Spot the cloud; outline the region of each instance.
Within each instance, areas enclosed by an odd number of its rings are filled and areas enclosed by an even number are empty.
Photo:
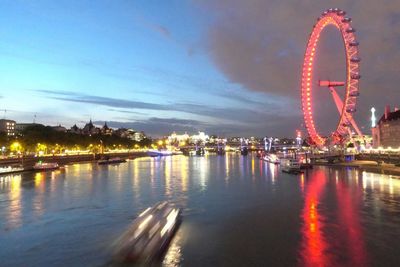
[[[135,101],[120,99],[105,97],[90,95],[83,94],[74,92],[64,91],[39,90],[38,90],[35,91],[46,94],[49,98],[57,100],[72,102],[84,103],[93,104],[111,107],[124,108],[138,109],[161,110],[170,110],[169,106],[167,105],[158,104]]]
[[[234,121],[239,124],[256,123],[261,119],[266,116],[266,113],[250,109],[238,108],[230,108],[216,107],[199,104],[185,103],[181,103],[161,104],[113,98],[82,94],[74,92],[42,90],[37,90],[37,92],[45,94],[48,98],[63,101],[82,103],[106,106],[108,107],[122,109],[131,109],[135,110],[137,109],[161,111],[175,111],[220,119]],[[127,113],[126,110],[121,112]]]
[[[169,28],[165,26],[155,22],[137,13],[135,17],[137,22],[138,22],[144,27],[160,35],[166,39],[167,40],[182,48],[186,51],[187,56],[191,56],[194,54],[195,50],[193,45],[189,45],[181,41],[175,36],[174,36]]]
[[[132,121],[107,121],[108,126],[116,128],[131,128],[142,131],[151,136],[157,137],[161,136],[166,135],[174,131],[181,132],[196,132],[200,130],[204,130],[205,126],[203,122],[198,121],[194,120],[189,120],[173,118],[159,118],[153,117],[146,120]],[[94,124],[102,124],[102,121],[95,121]]]
[[[294,132],[279,132],[271,131],[267,133],[263,130],[269,127],[276,129],[284,129],[283,124],[289,122],[295,123],[299,118],[297,116],[282,119],[281,115],[277,114],[274,120],[269,121],[267,120],[261,120],[256,124],[250,124],[220,123],[211,123],[197,120],[173,118],[162,118],[154,117],[142,120],[128,120],[114,121],[116,120],[107,121],[108,126],[116,128],[130,128],[144,132],[151,136],[156,137],[168,135],[174,131],[180,133],[186,132],[191,133],[195,133],[199,131],[204,131],[210,134],[215,134],[221,136],[265,136],[266,134],[284,136],[291,136],[295,134]],[[94,121],[95,124],[102,125],[105,121]]]
[[[204,39],[204,44],[213,62],[232,83],[237,83],[250,90],[260,92],[289,97],[297,101],[300,108],[300,80],[303,57],[308,37],[317,17],[325,10],[330,7],[337,7],[347,11],[348,15],[354,19],[352,25],[357,29],[356,35],[360,42],[361,70],[360,98],[356,118],[362,126],[368,124],[369,110],[374,104],[381,112],[385,103],[398,104],[398,90],[397,86],[400,82],[400,48],[400,2],[388,0],[383,1],[367,0],[314,1],[306,0],[251,0],[247,1],[235,0],[207,0],[193,2],[196,6],[208,12],[213,18]],[[322,36],[317,58],[319,67],[318,76],[333,79],[342,77],[345,70],[341,40],[339,35],[335,30],[327,29]],[[333,101],[328,94],[317,100],[322,103]],[[322,118],[323,127],[335,124],[331,119],[327,120]],[[324,114],[324,106],[317,113]]]
[[[285,123],[293,118],[299,121],[299,117],[285,112],[279,112],[273,109],[267,112],[252,109],[229,107],[225,108],[199,104],[187,103],[159,104],[96,96],[64,91],[38,90],[36,91],[45,95],[49,98],[62,101],[100,105],[108,107],[108,110],[128,115],[127,117],[118,119],[123,120],[134,128],[147,131],[155,134],[168,133],[173,130],[192,131],[205,130],[217,134],[238,135],[239,133],[247,135],[266,135],[266,129],[271,129],[267,133],[277,135],[286,134],[286,130]],[[138,108],[139,110],[168,111],[180,112],[182,118],[150,118],[143,120],[132,119],[129,115],[136,114],[143,118],[144,113],[137,112]],[[191,114],[200,116],[201,120],[197,120],[189,119]]]
[[[119,109],[109,108],[110,109],[106,109],[109,111],[121,113],[126,114],[144,115],[146,115],[146,113],[134,111],[127,110],[123,110]]]
[[[170,38],[171,36],[171,34],[169,30],[165,27],[161,25],[155,24],[153,24],[152,27],[154,30],[158,32],[162,35],[167,38]]]
[[[146,120],[132,121],[107,121],[108,126],[116,128],[131,128],[137,130],[143,131],[147,134],[154,137],[158,137],[168,135],[173,132],[183,133],[185,132],[192,133],[196,133],[199,131],[204,131],[208,133],[216,134],[221,135],[231,135],[238,134],[242,131],[237,125],[227,124],[210,124],[195,120],[189,120],[173,118],[161,118],[153,117]],[[96,121],[93,123],[100,125],[104,123],[103,121]]]

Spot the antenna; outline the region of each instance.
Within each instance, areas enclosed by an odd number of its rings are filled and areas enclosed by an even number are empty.
[[[33,124],[34,123],[35,125],[36,121],[36,114],[34,114]]]

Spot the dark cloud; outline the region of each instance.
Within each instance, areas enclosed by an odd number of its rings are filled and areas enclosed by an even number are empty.
[[[174,131],[180,133],[188,132],[189,133],[195,133],[199,131],[204,131],[210,134],[215,134],[221,136],[239,136],[241,135],[248,136],[252,135],[261,136],[267,135],[264,131],[260,131],[260,127],[255,125],[242,125],[225,123],[223,124],[215,124],[194,120],[189,120],[173,118],[157,118],[153,117],[146,120],[130,121],[107,121],[108,126],[116,128],[130,128],[146,132],[149,136],[158,137],[168,135]],[[94,121],[95,124],[100,125],[104,124],[104,121]],[[263,120],[260,124],[265,127],[268,123]],[[288,137],[295,133],[289,132],[284,132]]]
[[[205,130],[205,126],[203,122],[198,121],[194,120],[188,120],[173,118],[157,118],[153,117],[146,120],[132,121],[108,121],[107,123],[110,127],[119,128],[121,127],[126,128],[131,128],[142,131],[146,132],[148,135],[156,137],[167,135],[173,131],[182,132],[196,132],[201,130]],[[99,121],[95,121],[94,124],[100,124],[105,122]]]
[[[146,113],[134,111],[126,110],[117,109],[109,108],[110,109],[106,109],[109,111],[121,113],[126,114],[144,115],[148,115]]]
[[[257,135],[261,136],[269,134],[279,135],[286,134],[285,124],[293,118],[300,121],[298,116],[279,111],[272,109],[268,112],[264,112],[262,109],[258,110],[232,107],[228,108],[216,107],[204,105],[188,103],[177,103],[166,105],[120,99],[81,94],[73,92],[63,91],[37,90],[37,92],[47,95],[48,98],[64,101],[100,105],[108,107],[108,110],[128,115],[124,118],[119,117],[118,119],[128,121],[125,123],[131,123],[132,127],[150,132],[158,135],[163,133],[167,134],[173,130],[192,131],[205,130],[216,134],[233,135],[241,134],[250,135]],[[138,109],[143,110],[168,111],[175,111],[185,113],[189,116],[192,114],[201,116],[205,116],[202,121],[189,119],[175,118],[170,119],[160,118],[150,118],[146,120],[142,120],[132,119],[131,115],[138,115],[141,117],[146,114],[135,111]],[[159,125],[158,129],[155,125]]]
[[[360,125],[368,126],[369,109],[374,105],[381,113],[386,103],[398,105],[398,85],[400,81],[400,19],[400,2],[389,0],[380,1],[366,0],[313,1],[309,0],[251,0],[247,1],[237,0],[208,0],[193,2],[214,17],[205,37],[205,45],[212,60],[231,82],[240,84],[250,90],[291,97],[300,106],[300,81],[303,56],[308,37],[316,18],[327,8],[337,7],[347,11],[348,16],[352,17],[357,36],[360,42],[360,53],[362,58],[361,69],[362,78],[360,86],[361,93],[356,118]],[[340,35],[329,29],[322,35],[319,59],[319,75],[326,79],[342,78],[344,72],[343,47],[340,41]],[[321,119],[321,128],[333,127],[335,118],[329,116]],[[318,99],[322,104],[332,100],[328,94]],[[320,104],[319,114],[328,113],[325,105]],[[293,113],[300,113],[300,108],[287,111]],[[332,106],[328,114],[336,112]]]
[[[137,109],[161,111],[175,111],[221,119],[236,121],[239,123],[257,123],[260,119],[264,118],[267,114],[261,111],[256,111],[251,109],[237,108],[226,108],[209,106],[205,105],[186,103],[157,104],[144,102],[113,98],[82,94],[74,92],[42,90],[38,90],[38,92],[46,94],[49,98],[62,101],[93,104],[98,105],[121,109]]]
[[[135,101],[120,99],[90,95],[87,95],[74,92],[42,90],[37,90],[37,92],[46,94],[49,98],[57,100],[65,101],[82,103],[86,103],[100,105],[111,107],[125,108],[138,109],[161,110],[170,110],[169,105],[165,105]]]

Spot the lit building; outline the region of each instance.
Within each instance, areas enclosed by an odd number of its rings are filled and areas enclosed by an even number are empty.
[[[196,144],[199,143],[204,143],[208,142],[209,138],[210,137],[203,132],[200,132],[196,135],[194,135],[190,136],[190,143]]]
[[[174,132],[169,136],[168,137],[168,143],[171,145],[177,145],[182,146],[189,143],[189,136],[186,132],[183,134],[177,134]]]
[[[139,132],[134,132],[133,136],[133,140],[139,142],[145,139],[146,137],[146,136],[143,131]]]
[[[390,107],[386,105],[384,115],[380,118],[375,127],[372,128],[373,144],[374,148],[383,147],[391,147],[395,148],[400,147],[400,110],[396,108],[393,112],[390,111]]]
[[[0,119],[0,132],[4,132],[9,136],[15,136],[16,129],[15,128],[16,122],[12,120]]]

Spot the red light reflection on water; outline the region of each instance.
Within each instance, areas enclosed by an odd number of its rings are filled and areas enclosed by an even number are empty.
[[[349,261],[351,266],[367,266],[367,256],[359,217],[358,208],[362,199],[362,188],[357,187],[350,189],[342,179],[336,186],[336,190],[338,205],[338,213],[340,236],[344,239],[342,243],[348,254]]]
[[[335,210],[334,215],[327,218],[328,214],[323,214],[328,208],[321,210],[322,197],[324,202],[329,200],[325,198],[324,189],[329,181],[329,179],[324,172],[316,170],[304,188],[305,198],[304,208],[302,212],[303,226],[301,230],[302,238],[301,253],[301,266],[368,266],[367,254],[365,248],[365,242],[363,238],[362,228],[360,223],[359,212],[360,201],[362,201],[362,188],[350,184],[346,184],[345,176],[343,173],[336,184],[336,198],[337,210]]]
[[[324,226],[324,219],[318,210],[318,203],[325,185],[326,180],[322,172],[314,176],[307,186],[305,192],[305,204],[302,215],[304,223],[302,230],[302,234],[303,238],[301,255],[304,266],[329,266],[329,260],[326,254],[324,254],[327,244],[323,236],[322,229]]]

